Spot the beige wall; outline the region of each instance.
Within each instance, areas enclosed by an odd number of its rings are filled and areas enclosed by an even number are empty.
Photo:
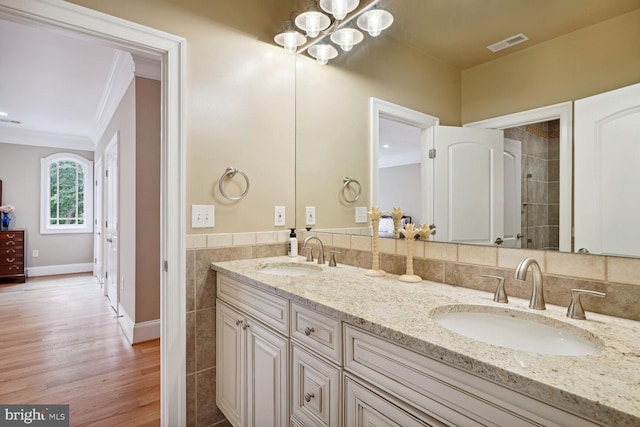
[[[581,98],[640,82],[640,9],[632,12],[535,46],[491,62],[462,71],[462,122],[465,123]]]
[[[26,268],[71,264],[93,263],[93,233],[73,234],[40,234],[40,159],[56,153],[64,152],[76,154],[93,161],[93,152],[0,143],[0,178],[3,182],[2,204],[13,204],[16,209],[13,214],[14,218],[11,223],[11,229],[22,229],[26,230],[27,245],[26,250]],[[31,256],[34,249],[39,250],[39,257],[35,258]]]
[[[387,37],[368,41],[371,45],[344,56],[344,63],[337,60],[324,67],[305,55],[298,56],[296,70],[296,188],[297,222],[300,229],[305,225],[305,206],[315,206],[317,220],[315,228],[356,227],[354,206],[369,206],[369,97],[375,97],[439,117],[442,124],[460,125],[460,72],[455,68],[403,46]],[[345,176],[357,179],[362,185],[362,196],[354,205],[346,204],[341,200],[342,180]]]
[[[290,1],[274,0],[199,1],[193,0],[110,0],[74,0],[77,4],[184,37],[187,41],[186,83],[187,188],[186,197],[188,219],[192,204],[214,204],[216,208],[216,228],[192,230],[187,223],[187,234],[242,231],[263,231],[285,229],[273,225],[274,205],[285,205],[289,224],[293,221],[295,177],[294,172],[294,57],[286,54],[273,43],[273,38],[292,9]],[[245,199],[230,203],[221,197],[217,188],[219,178],[228,166],[234,166],[246,173],[251,181],[251,188]],[[227,191],[236,195],[234,187],[230,185]]]
[[[136,77],[135,82],[136,92],[135,96],[136,136],[136,262],[135,278],[136,288],[136,323],[160,318],[160,167],[161,163],[160,152],[161,85],[159,81]]]

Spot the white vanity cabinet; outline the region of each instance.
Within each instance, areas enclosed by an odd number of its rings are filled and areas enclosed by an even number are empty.
[[[218,295],[216,311],[216,403],[234,427],[289,426],[289,343],[288,336],[271,329],[272,324],[288,327],[288,301],[244,284],[223,275],[218,275]]]
[[[422,418],[426,425],[503,426],[593,426],[597,425],[583,418],[566,412],[560,409],[417,353],[349,325],[344,325],[345,371],[350,372],[371,383],[379,390],[378,394],[392,401],[396,399],[413,408],[416,412],[425,414]]]
[[[342,371],[341,367],[342,355],[342,329],[341,322],[296,304],[291,303],[292,371],[292,422],[307,427],[340,427],[342,399],[341,392]]]

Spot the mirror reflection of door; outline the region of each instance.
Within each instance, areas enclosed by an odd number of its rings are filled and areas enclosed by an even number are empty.
[[[104,260],[106,276],[105,280],[106,284],[107,295],[114,311],[118,312],[118,304],[119,302],[118,293],[118,208],[119,193],[118,182],[119,167],[118,166],[118,135],[116,134],[105,151],[105,204],[104,208],[105,216],[105,253]]]
[[[637,164],[640,157],[640,83],[580,100],[575,102],[575,240],[574,250],[578,251],[583,248],[592,253],[640,257],[640,228],[637,223],[640,216],[640,193],[637,188],[640,181],[640,169]]]

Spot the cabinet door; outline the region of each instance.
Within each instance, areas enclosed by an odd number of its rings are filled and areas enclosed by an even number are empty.
[[[292,344],[292,386],[291,395],[293,419],[308,427],[338,427],[340,423],[340,392],[341,370],[337,367],[323,361],[318,357],[302,350],[296,344]]]
[[[247,380],[247,420],[241,425],[249,427],[290,426],[288,406],[289,399],[288,386],[288,340],[271,331],[257,322],[249,319],[245,325],[245,330],[247,346],[246,358]]]
[[[244,375],[245,371],[244,364],[246,349],[245,334],[243,328],[245,320],[243,315],[217,299],[216,322],[216,403],[232,425],[237,427],[246,425],[244,421],[243,410],[245,398],[244,388],[245,380]]]
[[[410,413],[411,409],[405,405],[398,401],[393,404],[371,390],[349,377],[345,377],[344,394],[345,392],[345,414],[344,425],[352,427],[367,427],[371,426],[382,427],[413,427],[436,426],[444,426],[446,425],[423,414],[414,413]],[[388,399],[393,399],[389,395]],[[379,390],[378,393],[383,394]]]

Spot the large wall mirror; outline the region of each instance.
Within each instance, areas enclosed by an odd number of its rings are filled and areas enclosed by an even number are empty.
[[[499,236],[503,246],[578,251],[574,238],[574,189],[581,184],[573,181],[573,102],[640,82],[640,54],[637,43],[628,40],[640,40],[640,2],[634,0],[597,1],[561,0],[550,2],[501,0],[488,3],[480,0],[381,0],[378,5],[394,14],[394,24],[377,37],[367,36],[349,52],[343,52],[323,66],[303,52],[296,57],[296,227],[360,234],[369,232],[359,213],[374,202],[384,210],[400,206],[416,223],[431,222],[444,189],[432,181],[434,174],[424,169],[434,131],[408,120],[383,114],[376,125],[380,136],[373,145],[372,98],[430,117],[442,127],[499,129],[504,141],[497,149],[502,157],[501,230],[478,231],[473,222],[488,212],[482,188],[462,197],[459,192],[451,195],[462,207],[455,212],[459,222],[467,224],[468,240],[453,236],[441,227],[436,234],[436,240],[492,245]],[[529,39],[493,54],[487,46],[522,33]],[[591,253],[638,255],[603,251],[588,243]],[[343,185],[345,177],[356,179],[360,187]],[[315,207],[311,225],[307,216],[308,207]],[[478,167],[472,155],[467,165],[463,168]],[[518,161],[511,160],[513,143]],[[354,191],[362,191],[354,203]]]

